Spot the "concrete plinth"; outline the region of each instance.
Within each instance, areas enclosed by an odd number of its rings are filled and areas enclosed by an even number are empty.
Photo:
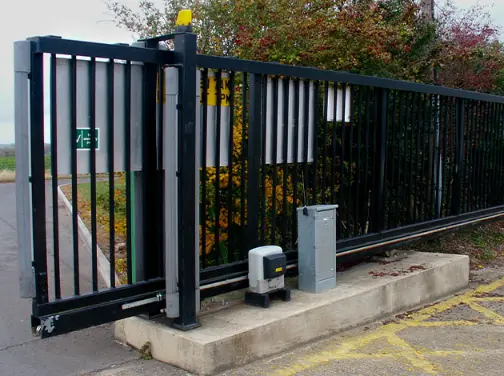
[[[153,358],[201,375],[209,375],[290,349],[301,344],[321,338],[349,328],[364,324],[394,313],[410,309],[457,292],[466,287],[469,281],[469,260],[468,256],[426,253],[412,253],[403,259],[392,263],[378,262],[363,264],[338,274],[338,284],[335,289],[319,294],[311,294],[293,290],[291,302],[274,301],[269,309],[257,308],[240,304],[225,310],[200,317],[202,327],[188,332],[181,332],[171,328],[161,322],[149,321],[138,317],[126,319],[116,323],[115,333],[118,340],[139,349],[149,342]]]

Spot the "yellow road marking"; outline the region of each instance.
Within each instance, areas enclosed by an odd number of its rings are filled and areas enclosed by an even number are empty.
[[[482,314],[493,321],[494,323],[499,324],[504,324],[504,318],[498,314],[491,310],[487,308],[480,305],[473,301],[466,303],[474,310],[481,313]]]
[[[373,331],[346,341],[334,348],[329,347],[324,350],[304,356],[290,364],[279,368],[270,373],[271,376],[291,376],[303,371],[324,365],[332,361],[358,359],[402,358],[407,360],[408,364],[428,374],[436,374],[439,370],[436,366],[427,360],[426,356],[442,357],[468,354],[468,351],[431,351],[414,347],[396,334],[409,327],[473,326],[478,323],[464,320],[431,322],[424,321],[459,304],[466,304],[474,310],[493,320],[497,324],[504,324],[504,318],[493,311],[478,304],[477,301],[504,301],[504,298],[487,298],[478,296],[492,291],[504,285],[504,277],[486,285],[482,285],[461,295],[422,309],[414,313],[408,315],[402,320],[381,326]],[[391,345],[398,347],[398,351],[394,353],[384,353],[366,354],[354,352],[373,342],[385,337]]]

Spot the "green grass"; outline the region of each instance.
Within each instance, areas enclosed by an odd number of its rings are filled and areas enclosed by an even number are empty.
[[[0,170],[9,171],[15,171],[16,167],[16,161],[15,156],[4,156],[0,157]],[[45,161],[45,168],[46,170],[50,170],[51,157],[48,155],[44,157]]]

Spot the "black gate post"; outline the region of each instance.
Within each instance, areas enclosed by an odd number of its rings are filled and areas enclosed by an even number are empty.
[[[179,196],[178,209],[179,223],[178,270],[179,316],[173,324],[175,328],[186,331],[201,326],[196,317],[196,253],[195,242],[196,220],[195,216],[196,204],[196,151],[196,127],[196,65],[197,39],[195,34],[188,32],[176,33],[174,40],[174,54],[175,62],[179,67],[178,131],[178,162]]]
[[[451,210],[452,214],[457,215],[461,213],[462,182],[463,178],[462,174],[463,170],[464,157],[463,153],[464,147],[464,135],[465,121],[464,117],[465,113],[465,103],[464,99],[457,98],[456,101],[456,150],[454,174],[454,181],[452,201],[452,208]]]
[[[374,208],[372,214],[373,212],[372,231],[377,232],[384,230],[385,226],[385,213],[386,191],[386,174],[387,138],[388,89],[379,88],[376,96],[377,102],[377,119],[376,130],[377,140],[376,140],[378,147],[375,166],[373,173],[375,177],[373,200],[372,208]]]

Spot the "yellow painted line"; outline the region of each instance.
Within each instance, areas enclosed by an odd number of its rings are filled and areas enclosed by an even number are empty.
[[[477,324],[479,323],[470,321],[462,320],[457,320],[453,321],[447,321],[425,322],[416,322],[418,321],[405,322],[405,324],[411,327],[435,327],[456,326],[470,326],[479,325]]]
[[[387,336],[389,343],[398,347],[402,348],[401,355],[405,357],[411,365],[429,374],[436,374],[437,372],[436,367],[425,358],[421,351],[417,350],[404,340],[395,334]]]
[[[425,356],[433,355],[439,357],[465,355],[468,351],[431,351],[423,349],[416,349],[396,334],[407,327],[474,326],[478,323],[463,320],[431,322],[424,321],[459,304],[466,304],[476,311],[481,313],[490,318],[496,323],[504,323],[504,318],[492,311],[479,305],[475,301],[490,298],[477,298],[478,295],[488,293],[504,285],[504,277],[489,284],[480,286],[461,295],[422,309],[408,315],[402,320],[382,326],[371,332],[364,335],[349,339],[333,349],[327,348],[321,351],[304,356],[290,364],[279,368],[267,374],[273,376],[290,376],[328,363],[332,361],[371,358],[375,359],[384,358],[405,358],[409,364],[428,374],[435,374],[439,372],[438,367],[427,360]],[[398,351],[392,354],[388,353],[365,354],[353,352],[381,338],[386,338],[391,345],[398,347]]]
[[[474,301],[480,301],[497,302],[504,302],[504,297],[482,297],[480,298],[473,298]]]
[[[493,321],[494,323],[499,324],[504,324],[504,317],[501,316],[495,312],[491,310],[480,305],[473,301],[471,301],[467,303],[472,309],[482,314]]]

